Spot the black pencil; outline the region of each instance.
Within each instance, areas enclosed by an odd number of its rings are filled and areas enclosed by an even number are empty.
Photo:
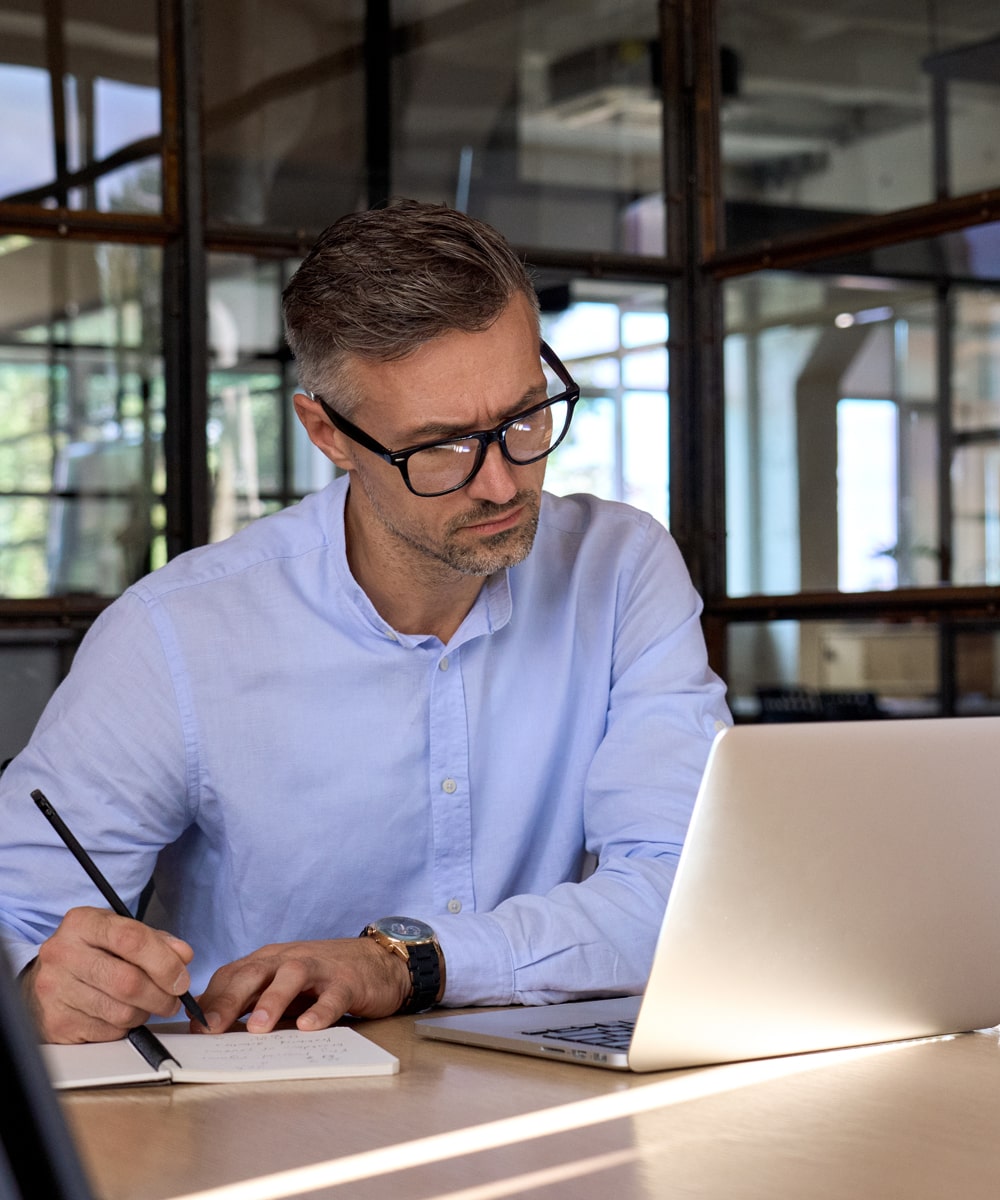
[[[98,888],[113,910],[119,915],[133,919],[133,915],[56,811],[51,803],[38,788],[31,792],[32,798],[42,813],[49,821],[59,836]],[[208,1029],[208,1024],[201,1009],[189,992],[185,992],[179,998],[187,1014]]]

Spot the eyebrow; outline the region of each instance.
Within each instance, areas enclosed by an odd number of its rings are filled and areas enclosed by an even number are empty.
[[[406,436],[405,445],[414,445],[427,441],[459,440],[464,437],[468,437],[472,432],[466,426],[449,425],[441,422],[428,422],[410,431]],[[547,396],[547,386],[544,382],[538,386],[531,388],[494,423],[494,427],[516,417],[520,413],[540,402]]]

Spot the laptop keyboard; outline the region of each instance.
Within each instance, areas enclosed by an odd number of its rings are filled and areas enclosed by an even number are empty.
[[[556,1039],[604,1047],[609,1049],[627,1051],[630,1045],[635,1025],[635,1020],[618,1020],[607,1022],[525,1031],[525,1035]]]

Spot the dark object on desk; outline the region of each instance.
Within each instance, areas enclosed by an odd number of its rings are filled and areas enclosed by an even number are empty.
[[[815,721],[824,719],[819,700],[818,694],[808,689],[775,686],[757,688],[757,695],[760,705],[760,721],[766,723],[801,721]]]
[[[802,687],[757,687],[757,695],[760,705],[760,722],[765,723],[834,720],[839,721],[881,719],[887,715],[880,707],[875,693],[868,691],[819,691]]]
[[[87,852],[78,841],[43,793],[38,789],[34,789],[31,796],[38,808],[49,821],[59,836],[98,888],[111,907],[118,915],[133,919],[133,915],[97,867]],[[188,1016],[197,1021],[207,1029],[207,1022],[199,1006],[188,991],[179,997]]]
[[[37,1036],[22,1003],[17,984],[2,947],[0,947],[0,1077],[3,1081],[4,1114],[0,1126],[0,1200],[93,1200],[93,1195],[49,1081],[37,1044]]]
[[[875,693],[864,691],[824,691],[819,693],[821,709],[826,720],[867,720],[884,718],[886,714],[880,707]]]

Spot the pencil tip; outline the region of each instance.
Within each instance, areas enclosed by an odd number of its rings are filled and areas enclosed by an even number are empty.
[[[208,1023],[200,1007],[190,994],[186,993],[181,998],[182,1003],[188,1015],[202,1025],[206,1030],[210,1030]]]

